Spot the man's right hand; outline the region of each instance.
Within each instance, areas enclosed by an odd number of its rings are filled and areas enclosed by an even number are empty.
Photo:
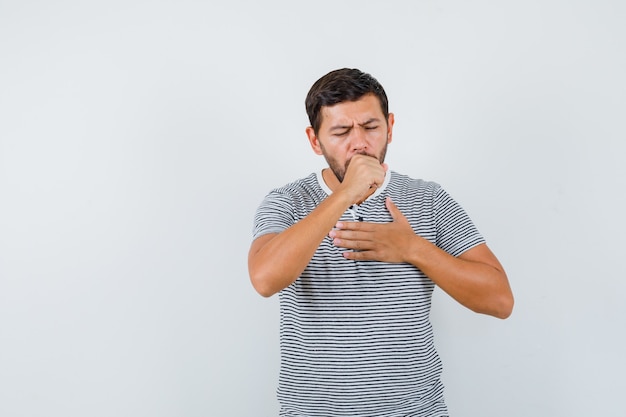
[[[343,182],[338,186],[335,192],[341,193],[345,193],[348,197],[352,204],[360,204],[368,197],[375,192],[375,190],[383,184],[388,167],[387,164],[381,164],[377,158],[368,155],[356,154],[351,159],[345,174]]]

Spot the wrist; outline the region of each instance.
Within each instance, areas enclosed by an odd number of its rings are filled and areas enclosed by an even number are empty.
[[[344,211],[349,207],[354,204],[359,204],[359,197],[354,195],[349,188],[338,187],[333,193],[330,197],[335,197],[340,204],[344,207]]]
[[[427,257],[432,245],[431,243],[422,237],[416,234],[415,234],[410,238],[406,248],[405,257],[405,261],[419,268]]]

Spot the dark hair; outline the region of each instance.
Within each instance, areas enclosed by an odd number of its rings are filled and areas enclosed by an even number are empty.
[[[381,84],[372,76],[357,69],[344,68],[329,72],[314,83],[307,95],[305,102],[306,109],[309,120],[316,135],[321,125],[321,108],[324,106],[330,106],[347,101],[356,101],[367,94],[373,94],[379,99],[382,111],[386,121],[388,118],[388,100],[385,92]]]

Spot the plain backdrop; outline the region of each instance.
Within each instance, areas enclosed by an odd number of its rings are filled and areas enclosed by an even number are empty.
[[[144,1],[0,0],[0,415],[4,417],[145,417],[271,417],[279,413],[275,396],[278,368],[278,299],[258,296],[248,281],[247,260],[254,211],[267,191],[325,167],[323,159],[313,154],[305,137],[304,97],[312,83],[329,70],[354,66],[374,75],[385,87],[397,122],[387,161],[395,171],[441,183],[465,208],[507,270],[517,301],[512,317],[504,321],[470,312],[436,290],[432,318],[452,417],[622,416],[625,385],[626,272],[624,250],[626,199],[626,3],[618,0],[434,1]]]

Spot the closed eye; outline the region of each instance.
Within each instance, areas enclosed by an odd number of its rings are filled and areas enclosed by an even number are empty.
[[[379,128],[380,126],[380,120],[376,118],[371,118],[361,124],[362,127],[367,130],[374,130]]]

